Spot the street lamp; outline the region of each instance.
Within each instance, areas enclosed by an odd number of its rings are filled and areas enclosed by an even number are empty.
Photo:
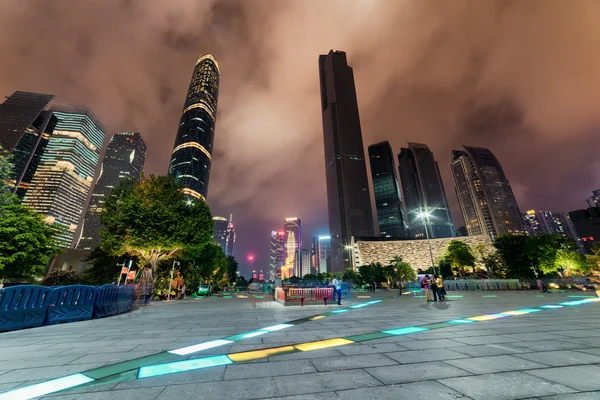
[[[433,274],[436,275],[436,270],[433,255],[430,239],[427,226],[428,225],[430,224],[429,220],[430,212],[427,211],[423,212],[420,211],[417,217],[421,219],[425,228],[425,231],[430,255],[431,263],[433,271]]]

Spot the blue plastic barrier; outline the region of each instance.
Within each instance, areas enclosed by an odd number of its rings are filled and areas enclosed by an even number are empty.
[[[94,311],[93,318],[99,318],[116,315],[118,311],[118,297],[119,289],[116,285],[112,284],[108,284],[102,286],[98,288],[98,292],[96,302],[94,307]]]
[[[33,327],[38,327],[43,324],[52,289],[41,286],[31,285],[23,285],[0,289],[0,331],[7,331]]]
[[[44,323],[46,325],[58,323],[71,322],[91,319],[98,292],[97,288],[91,286],[79,285],[66,286],[53,288],[51,293],[46,316]]]
[[[133,298],[135,294],[135,285],[130,285],[128,286],[122,286],[118,288],[118,296],[117,311],[119,314],[123,313],[128,312],[132,309],[133,303]]]

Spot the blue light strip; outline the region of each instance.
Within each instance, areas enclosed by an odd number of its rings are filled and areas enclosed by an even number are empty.
[[[0,400],[20,400],[31,399],[78,386],[94,381],[94,379],[80,373],[74,374],[63,377],[28,386],[2,393],[0,393]]]
[[[401,328],[390,330],[380,331],[383,333],[393,335],[402,335],[414,333],[428,330],[428,328],[418,327],[403,327],[405,328]]]
[[[138,378],[144,378],[164,375],[187,371],[195,370],[212,367],[226,365],[234,363],[225,355],[209,357],[161,364],[140,367],[138,375]]]

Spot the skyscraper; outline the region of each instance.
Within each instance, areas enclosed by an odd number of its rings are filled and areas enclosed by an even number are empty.
[[[291,218],[286,218],[284,222],[284,238],[285,258],[285,262],[282,268],[282,278],[288,278],[292,276],[296,273],[297,259],[297,251],[302,247],[302,239],[301,220],[295,216]]]
[[[169,175],[174,177],[183,184],[185,194],[194,198],[207,198],[213,147],[220,74],[218,63],[212,54],[205,54],[197,60],[184,105],[172,154],[169,170]]]
[[[446,238],[455,236],[454,226],[452,222],[445,192],[438,165],[431,151],[426,144],[408,143],[408,148],[402,148],[398,156],[400,178],[406,211],[406,218],[410,236],[421,239],[426,238],[428,233],[430,238]],[[424,231],[427,225],[428,231]]]
[[[100,151],[102,147],[105,133],[103,125],[90,109],[80,106],[65,105],[52,107],[51,112],[57,117],[58,121],[22,203],[45,216],[45,221],[55,226],[58,231],[56,242],[59,247],[71,247],[75,231],[80,221],[98,164]]]
[[[295,259],[296,263],[294,276],[295,275],[300,278],[302,278],[306,275],[311,274],[311,269],[310,252],[306,249],[300,249],[296,251],[296,255]]]
[[[318,239],[317,257],[318,261],[318,266],[317,273],[325,273],[332,272],[331,265],[330,236],[319,236]]]
[[[228,237],[228,230],[229,222],[227,218],[216,216],[218,217],[213,217],[214,226],[213,239],[214,242],[220,245],[224,253],[228,252],[227,251]]]
[[[319,65],[321,100],[324,140],[329,223],[331,239],[332,272],[342,272],[346,266],[350,267],[350,244],[352,236],[367,237],[374,235],[372,212],[363,144],[353,71],[347,63],[346,53],[332,50],[326,55],[319,55]]]
[[[393,154],[389,142],[385,141],[380,143],[374,144],[368,147],[370,163],[379,228],[379,235],[382,237],[403,237],[407,236],[399,184],[397,176]]]
[[[120,132],[114,134],[109,143],[104,156],[99,176],[94,187],[88,208],[84,219],[80,237],[76,244],[76,248],[84,250],[93,249],[100,243],[100,233],[101,227],[100,218],[105,200],[123,179],[139,179],[144,165],[147,147],[141,135],[136,132]]]
[[[284,264],[285,259],[284,242],[285,233],[282,231],[272,231],[271,234],[270,250],[269,271],[268,270],[269,280],[273,280],[277,277],[281,277],[281,268]]]
[[[235,228],[234,227],[232,214],[230,214],[230,217],[229,222],[227,228],[227,239],[225,251],[226,255],[229,256],[234,257],[234,250],[236,238]]]
[[[586,199],[586,204],[587,208],[598,207],[600,207],[600,189],[592,191],[592,196],[591,196]]]
[[[545,234],[556,234],[572,238],[579,245],[579,239],[572,221],[571,220],[568,213],[562,212],[555,212],[543,210],[529,210],[522,215],[523,219],[525,232],[529,235]]]
[[[489,149],[476,147],[463,146],[464,151],[453,151],[451,165],[455,184],[455,188],[459,203],[469,235],[487,234],[493,238],[502,234],[520,234],[525,233],[521,214],[509,183],[499,162]]]
[[[54,128],[58,119],[45,109],[54,98],[53,95],[16,91],[0,105],[0,145],[3,153],[12,155],[14,164],[13,175],[10,183],[19,197],[23,198]]]

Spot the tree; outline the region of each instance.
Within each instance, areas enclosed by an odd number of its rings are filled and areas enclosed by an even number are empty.
[[[587,254],[585,257],[590,270],[600,270],[600,242],[596,242],[591,249],[591,254]],[[600,273],[596,273],[596,274],[600,274]]]
[[[402,282],[412,281],[417,279],[417,275],[415,271],[409,263],[403,261],[400,256],[396,256],[390,261],[390,265],[386,266],[388,277],[391,283],[395,283],[399,289],[399,293],[402,294]]]
[[[236,282],[237,278],[237,273],[239,266],[239,265],[234,256],[227,256],[227,275],[229,282],[233,283]]]
[[[372,264],[362,265],[359,268],[359,273],[361,278],[363,282],[372,284],[373,291],[378,284],[386,280],[385,276],[384,269],[381,263],[370,263]]]
[[[457,271],[461,277],[465,277],[465,267],[472,267],[474,270],[475,262],[475,258],[471,251],[470,246],[466,243],[462,241],[456,240],[451,240],[448,245],[447,252],[446,250],[445,260],[452,266],[453,270]]]
[[[444,278],[453,277],[452,267],[450,263],[445,260],[447,259],[443,258],[439,260],[438,267],[438,271],[440,276],[444,279]],[[429,272],[433,274],[433,271]]]
[[[195,257],[188,259],[184,261],[187,266],[184,271],[184,276],[192,288],[197,288],[201,283],[208,282],[217,282],[221,281],[225,274],[228,267],[228,260],[219,244],[213,242],[205,245],[199,253],[195,254]]]
[[[204,200],[191,200],[186,198],[179,185],[170,177],[149,175],[149,177],[142,177],[139,181],[125,180],[114,190],[104,203],[104,210],[100,217],[103,225],[101,232],[101,247],[108,253],[116,256],[128,253],[138,258],[145,269],[142,275],[143,280],[153,280],[159,262],[185,253],[187,259],[194,259],[211,240],[214,225],[209,208]]]
[[[360,275],[352,268],[347,268],[344,272],[342,277],[343,281],[347,281],[352,282],[355,284],[358,284],[360,279]]]
[[[563,250],[567,252],[577,251],[576,244],[573,239],[559,235],[553,234],[539,234],[528,238],[526,249],[527,254],[531,261],[533,267],[545,274],[549,274],[559,272],[560,268],[557,264],[557,254],[559,250]],[[565,257],[566,253],[561,255]]]
[[[128,261],[123,257],[114,256],[101,249],[100,247],[96,247],[91,253],[88,258],[93,264],[82,272],[82,275],[86,283],[94,285],[100,285],[117,282],[122,267],[123,261]],[[132,266],[132,270],[136,270],[135,261]]]
[[[586,263],[585,257],[578,251],[559,249],[556,253],[555,264],[557,272],[562,276],[568,276],[576,274],[585,274],[589,273],[591,269],[590,265]]]
[[[494,241],[494,245],[503,261],[506,268],[506,278],[521,278],[530,279],[534,277],[532,266],[534,265],[532,260],[527,251],[527,247],[529,238],[527,235],[498,235]]]
[[[13,187],[7,183],[13,178],[13,169],[12,156],[4,154],[5,152],[0,145],[0,206],[13,204],[17,204],[19,201],[17,196],[12,193]]]
[[[62,286],[79,284],[83,283],[83,277],[74,271],[55,270],[46,275],[42,280],[41,283],[44,286]]]

